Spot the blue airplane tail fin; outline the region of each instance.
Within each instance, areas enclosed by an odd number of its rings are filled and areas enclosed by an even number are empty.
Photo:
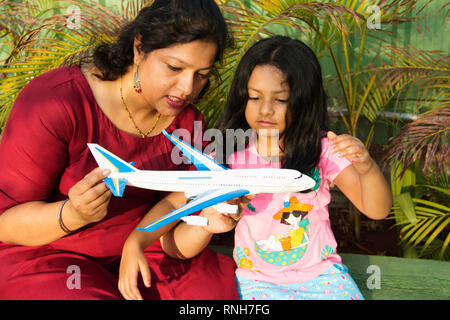
[[[125,161],[120,158],[97,144],[92,144],[88,143],[89,148],[100,168],[105,169],[110,169],[113,176],[113,173],[119,173],[134,172],[139,170],[135,168],[134,169],[133,165]],[[104,181],[115,196],[120,197],[122,196],[127,182],[126,179],[114,177],[105,177]]]
[[[127,181],[126,179],[118,178],[112,178],[108,177],[102,180],[106,183],[106,184],[113,194],[114,196],[118,197],[122,197],[122,196],[124,192]]]
[[[217,162],[209,156],[204,154],[187,143],[186,143],[175,136],[168,133],[163,129],[162,132],[171,142],[175,144],[175,146],[179,148],[184,156],[190,160],[195,166],[197,170],[202,171],[214,171],[229,170]]]

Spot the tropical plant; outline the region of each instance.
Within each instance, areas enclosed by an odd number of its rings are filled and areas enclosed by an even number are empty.
[[[450,250],[448,246],[450,242],[450,209],[448,205],[450,198],[450,184],[448,179],[449,137],[450,109],[447,103],[423,114],[420,118],[404,127],[398,135],[391,142],[384,160],[392,163],[391,182],[394,198],[393,215],[400,230],[400,243],[410,255],[411,252],[419,257],[427,257],[450,260]],[[417,176],[425,183],[416,183]],[[423,163],[420,171],[418,163]]]
[[[393,187],[394,199],[394,205],[392,209],[392,214],[400,233],[400,244],[404,251],[404,255],[410,257],[421,257],[439,259],[450,260],[450,249],[448,246],[450,242],[450,207],[448,207],[449,199],[449,185],[447,179],[444,187],[432,185],[416,184],[416,178],[417,172],[415,164],[404,171],[402,165],[398,165],[391,173],[391,182]],[[398,177],[399,171],[403,171],[403,176]]]
[[[237,42],[237,48],[229,52],[224,67],[219,70],[219,76],[213,84],[207,97],[199,107],[207,117],[210,125],[214,125],[222,110],[234,71],[242,55],[250,45],[260,38],[284,32],[302,39],[313,49],[321,60],[332,66],[326,76],[328,95],[333,98],[331,107],[339,110],[348,133],[363,140],[369,149],[376,123],[382,119],[383,112],[388,108],[401,111],[407,109],[411,100],[423,106],[425,102],[430,102],[429,109],[440,102],[441,96],[446,89],[443,77],[448,74],[448,57],[436,52],[426,52],[411,48],[392,47],[393,40],[387,26],[418,20],[411,15],[417,5],[417,1],[298,1],[274,1],[262,0],[249,3],[241,1],[232,1],[233,5],[223,6],[230,19]],[[348,207],[354,218],[355,234],[359,240],[359,212],[351,203]],[[374,15],[370,8],[375,8],[384,13],[378,17],[380,26],[376,27],[371,19]],[[357,131],[362,114],[369,120],[370,128]],[[381,56],[392,61],[376,61]],[[367,62],[368,57],[375,56],[371,63]],[[412,97],[412,92],[418,93],[416,97]],[[383,54],[378,54],[381,49]]]
[[[89,62],[93,47],[100,43],[112,41],[121,25],[134,18],[137,13],[147,2],[138,0],[132,1],[118,9],[119,13],[97,4],[74,0],[52,1],[36,1],[28,0],[21,3],[9,1],[2,1],[0,15],[0,46],[4,51],[5,58],[0,67],[0,130],[3,129],[12,106],[18,94],[31,79],[47,71],[65,64]]]

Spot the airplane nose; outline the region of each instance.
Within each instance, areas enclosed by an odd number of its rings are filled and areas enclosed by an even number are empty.
[[[314,180],[308,176],[301,174],[298,177],[294,178],[294,181],[295,187],[299,189],[299,191],[304,191],[310,189],[314,187],[316,183],[315,180]]]

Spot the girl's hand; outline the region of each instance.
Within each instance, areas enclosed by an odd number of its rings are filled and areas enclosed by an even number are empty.
[[[129,239],[125,243],[122,253],[119,272],[119,279],[118,286],[119,290],[125,299],[130,300],[143,300],[143,299],[138,289],[137,280],[140,271],[145,287],[151,287],[151,276],[148,263],[143,251],[138,244]]]
[[[102,180],[110,174],[110,170],[101,170],[100,168],[96,168],[88,174],[71,188],[68,194],[69,200],[66,204],[64,217],[69,228],[71,224],[80,227],[93,222],[97,222],[103,219],[107,213],[107,208],[111,198],[112,193],[111,192]],[[70,220],[73,223],[69,223]]]
[[[231,230],[235,227],[241,216],[242,211],[247,205],[256,195],[248,195],[227,201],[227,204],[238,205],[238,214],[228,214],[219,212],[212,207],[205,208],[199,215],[205,217],[209,217],[208,226],[202,228],[209,233],[222,233],[227,232]]]
[[[332,148],[332,153],[336,153],[340,156],[345,157],[350,161],[351,161],[358,174],[363,175],[370,171],[374,164],[374,162],[363,143],[357,138],[347,134],[344,134],[337,136],[334,132],[330,131],[326,134],[329,139],[331,148]]]

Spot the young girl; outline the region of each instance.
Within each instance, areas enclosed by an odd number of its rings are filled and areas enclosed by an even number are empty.
[[[335,184],[362,213],[373,219],[384,219],[390,211],[392,200],[390,189],[380,170],[364,146],[357,138],[347,135],[337,135],[327,129],[326,95],[323,88],[320,65],[313,51],[300,41],[280,36],[258,41],[244,56],[237,69],[231,88],[226,108],[220,123],[221,129],[253,129],[256,133],[256,140],[250,141],[244,149],[235,151],[228,159],[227,163],[232,169],[278,167],[295,169],[316,179],[316,185],[311,189],[300,193],[282,194],[258,194],[243,211],[235,231],[235,241],[234,258],[237,264],[236,276],[241,299],[364,299],[336,251],[337,244],[331,230],[327,205],[330,201],[329,183]],[[243,163],[238,159],[257,159],[251,163]]]

